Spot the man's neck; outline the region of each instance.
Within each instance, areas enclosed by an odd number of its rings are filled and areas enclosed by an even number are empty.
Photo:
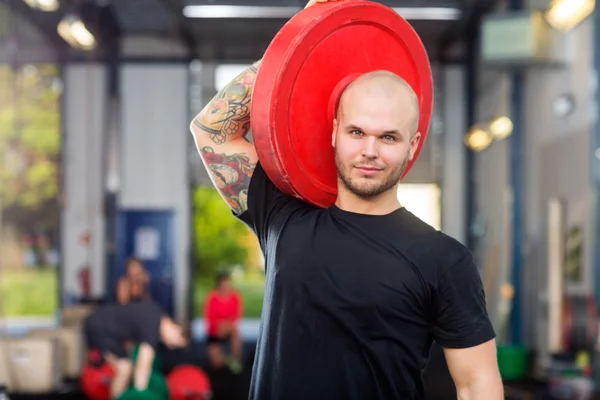
[[[396,190],[390,190],[375,197],[369,198],[362,198],[349,191],[344,187],[338,187],[338,196],[335,205],[342,210],[358,214],[375,215],[385,215],[391,213],[401,207],[397,197]]]

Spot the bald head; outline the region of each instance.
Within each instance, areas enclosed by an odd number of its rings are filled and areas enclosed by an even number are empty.
[[[385,103],[394,107],[402,114],[409,118],[408,127],[411,136],[417,132],[420,115],[420,110],[418,97],[412,88],[404,79],[389,71],[381,70],[367,73],[362,75],[349,84],[341,96],[337,113],[338,120],[344,112],[353,108],[360,102],[365,100]]]

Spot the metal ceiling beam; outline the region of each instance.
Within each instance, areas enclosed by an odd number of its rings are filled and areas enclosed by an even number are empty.
[[[171,24],[176,27],[176,36],[184,42],[190,54],[191,59],[196,57],[197,42],[191,32],[183,15],[183,2],[180,0],[161,0],[168,13]]]
[[[95,37],[98,44],[98,49],[89,54],[94,57],[98,57],[104,54],[111,54],[118,51],[118,47],[119,41],[122,31],[114,15],[113,10],[109,7],[105,7],[99,6],[93,3],[81,3],[74,6],[74,10],[82,20],[87,28]]]
[[[60,59],[68,50],[70,46],[59,36],[56,28],[59,21],[58,12],[53,13],[49,13],[33,10],[21,0],[3,0],[2,3],[8,7],[13,12],[28,21],[42,33],[44,37],[58,54]]]
[[[493,9],[498,4],[500,0],[463,0],[463,18],[461,24],[456,24],[447,34],[443,35],[439,46],[439,58],[444,61],[448,58],[446,51],[453,43],[462,40],[462,41],[469,40],[469,36],[477,32],[476,25],[480,23],[482,17]]]

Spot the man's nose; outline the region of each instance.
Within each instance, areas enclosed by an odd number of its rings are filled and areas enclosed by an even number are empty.
[[[363,157],[370,158],[377,158],[378,156],[377,139],[374,137],[367,137],[364,141],[364,147],[363,145],[362,153]]]

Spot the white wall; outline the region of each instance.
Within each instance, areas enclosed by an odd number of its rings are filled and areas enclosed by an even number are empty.
[[[61,215],[61,235],[63,300],[80,295],[78,276],[79,270],[87,264],[92,268],[92,290],[94,296],[103,296],[105,288],[105,248],[103,204],[103,159],[107,85],[107,74],[104,66],[97,64],[76,64],[64,66],[64,101],[63,116],[64,120],[63,175],[63,195],[64,205]],[[86,232],[91,233],[91,242],[89,247],[82,246],[81,237]]]
[[[190,274],[189,256],[190,252],[190,190],[188,170],[188,152],[190,136],[188,128],[190,118],[188,111],[188,65],[183,64],[145,65],[131,64],[122,66],[120,76],[121,110],[121,144],[122,142],[120,208],[140,208],[173,209],[175,213],[175,280],[174,287],[176,315],[178,319],[185,318]]]

